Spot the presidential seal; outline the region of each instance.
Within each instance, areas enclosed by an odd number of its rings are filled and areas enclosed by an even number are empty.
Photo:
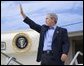
[[[24,33],[19,33],[18,35],[17,33],[13,40],[12,43],[13,41],[13,48],[14,48],[16,52],[24,52],[29,50],[31,46],[31,41],[28,35]]]

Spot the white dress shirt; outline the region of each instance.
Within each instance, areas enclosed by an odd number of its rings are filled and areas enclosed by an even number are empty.
[[[54,26],[50,27],[49,28],[44,37],[44,42],[43,51],[52,50],[51,46],[52,44],[52,40],[54,32],[57,26],[56,27],[56,23]]]

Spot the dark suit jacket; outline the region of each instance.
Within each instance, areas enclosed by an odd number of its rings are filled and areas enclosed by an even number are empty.
[[[69,49],[69,42],[68,37],[67,30],[63,28],[57,26],[57,27],[54,33],[52,40],[52,46],[53,56],[56,61],[57,59],[56,63],[60,64],[62,62],[61,59],[61,54],[65,53],[66,55],[68,53]],[[38,50],[37,57],[37,62],[40,62],[41,61],[41,57],[43,50],[44,40],[44,36],[46,32],[47,28],[47,27],[48,26],[44,25],[41,26],[37,24],[33,21],[27,17],[24,19],[24,22],[28,24],[30,27],[31,28],[35,30],[40,33],[40,37]]]

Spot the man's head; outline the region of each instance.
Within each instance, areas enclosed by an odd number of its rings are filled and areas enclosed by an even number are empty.
[[[52,26],[56,24],[58,19],[57,15],[54,13],[48,13],[46,17],[46,25],[51,27]]]

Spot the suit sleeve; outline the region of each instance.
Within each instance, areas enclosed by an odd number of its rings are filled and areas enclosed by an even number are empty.
[[[63,30],[62,34],[63,32],[62,37],[62,50],[64,54],[68,54],[69,50],[70,44],[67,31],[66,29],[63,29]]]
[[[35,30],[40,33],[41,29],[42,26],[41,26],[37,24],[32,20],[30,18],[26,17],[23,21],[24,22],[30,26],[30,28],[31,28]]]

